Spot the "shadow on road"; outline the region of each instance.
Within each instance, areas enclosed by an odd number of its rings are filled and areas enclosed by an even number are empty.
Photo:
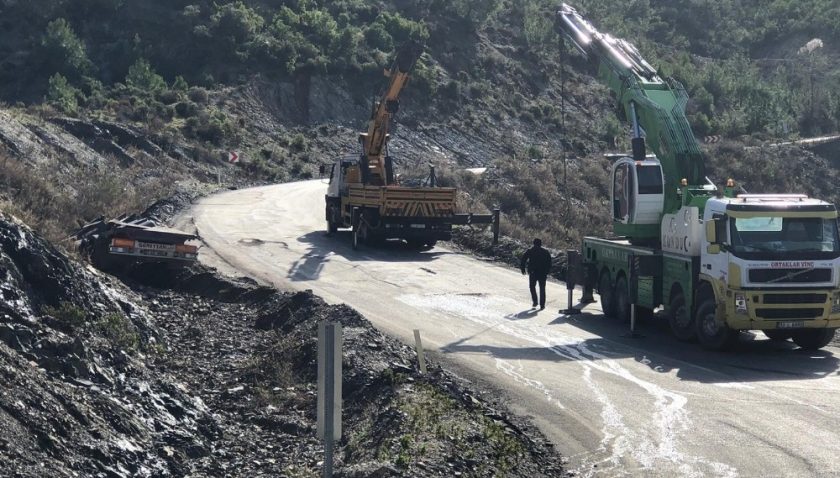
[[[443,353],[487,354],[506,360],[585,361],[613,360],[631,358],[658,373],[675,373],[680,380],[708,383],[728,383],[817,379],[840,374],[840,360],[830,350],[804,351],[791,342],[776,342],[765,339],[760,332],[742,332],[738,345],[732,351],[722,352],[705,350],[695,343],[680,342],[671,335],[667,322],[663,317],[655,317],[638,322],[636,330],[641,338],[629,337],[629,326],[599,314],[585,312],[579,315],[569,316],[560,315],[548,325],[549,329],[567,324],[588,332],[596,337],[579,340],[569,336],[559,335],[560,343],[546,347],[503,347],[481,344],[473,337],[456,341],[440,348]],[[511,319],[519,313],[505,318]]]
[[[368,261],[381,262],[408,262],[427,263],[452,253],[448,251],[434,250],[417,250],[400,241],[390,240],[374,245],[363,245],[357,250],[353,249],[351,243],[351,233],[347,231],[340,231],[328,236],[324,231],[313,231],[297,238],[300,243],[309,244],[308,252],[292,264],[287,273],[287,278],[293,281],[311,281],[319,278],[325,264],[334,255],[338,255],[352,262]],[[429,269],[420,267],[426,273],[435,273]]]
[[[519,320],[531,318],[537,316],[539,310],[535,308],[530,308],[514,314],[510,314],[505,316],[506,319],[511,320]]]

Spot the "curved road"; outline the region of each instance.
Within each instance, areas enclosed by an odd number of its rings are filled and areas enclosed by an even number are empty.
[[[671,338],[661,320],[641,323],[642,338],[627,338],[625,326],[603,317],[597,304],[589,305],[582,315],[567,318],[556,313],[563,305],[564,285],[550,282],[547,310],[537,313],[529,309],[527,281],[516,271],[439,247],[420,253],[392,244],[379,249],[351,250],[349,232],[325,236],[322,199],[327,187],[318,180],[220,193],[203,200],[178,220],[182,226],[192,223],[204,242],[201,260],[228,272],[244,274],[285,289],[311,289],[331,303],[346,302],[360,311],[380,329],[413,344],[413,329],[420,329],[425,347],[468,377],[498,389],[515,412],[530,417],[569,460],[569,469],[585,476],[840,476],[840,364],[837,347],[809,354],[789,343],[781,345],[747,333],[738,353],[712,353]]]

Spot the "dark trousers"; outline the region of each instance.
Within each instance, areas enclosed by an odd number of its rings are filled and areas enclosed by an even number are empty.
[[[536,284],[539,283],[540,289],[539,304],[541,307],[545,307],[546,295],[546,284],[547,276],[533,274],[529,274],[529,286],[532,298],[532,302],[535,306],[538,302],[537,292],[536,289]]]

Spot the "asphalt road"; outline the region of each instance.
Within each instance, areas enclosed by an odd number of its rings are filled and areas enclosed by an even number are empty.
[[[442,248],[419,253],[395,244],[352,251],[349,231],[326,237],[323,216],[325,185],[318,180],[220,193],[200,201],[180,218],[182,228],[192,222],[206,245],[200,252],[201,261],[287,289],[311,289],[331,303],[349,303],[382,330],[413,344],[413,329],[420,329],[425,347],[454,366],[465,376],[499,390],[514,412],[530,417],[570,460],[569,468],[583,476],[840,476],[840,348],[807,353],[792,345],[769,342],[759,333],[745,335],[737,353],[710,353],[693,344],[681,344],[668,334],[663,320],[645,320],[637,327],[643,338],[627,337],[627,326],[602,316],[598,304],[587,306],[583,315],[566,318],[556,312],[565,306],[565,286],[550,282],[547,310],[531,311],[526,279],[514,270]]]

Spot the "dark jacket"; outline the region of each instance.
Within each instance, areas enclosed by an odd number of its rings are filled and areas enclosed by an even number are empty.
[[[525,272],[527,264],[527,270],[530,275],[535,275],[539,277],[547,277],[550,271],[552,264],[552,258],[550,253],[545,248],[534,246],[527,251],[526,251],[522,257],[520,267],[523,272]]]

